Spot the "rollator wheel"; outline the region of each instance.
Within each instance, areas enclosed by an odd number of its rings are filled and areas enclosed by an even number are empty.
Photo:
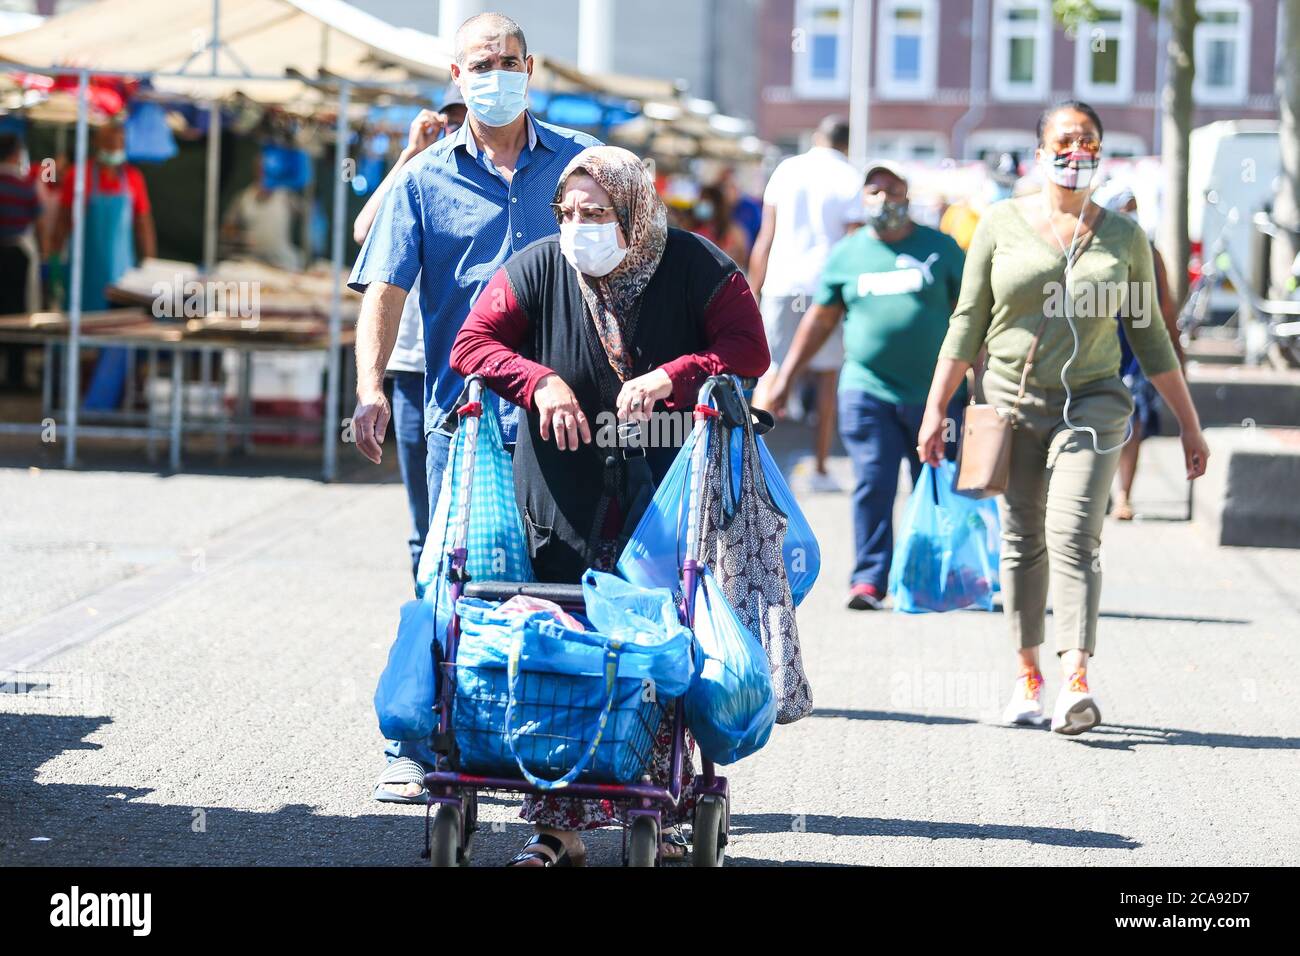
[[[460,814],[456,807],[448,804],[441,804],[435,814],[432,824],[430,838],[430,864],[435,867],[457,867],[461,827]]]
[[[698,800],[694,814],[692,850],[692,862],[695,867],[720,867],[724,865],[724,857],[728,831],[726,802],[724,798],[714,795],[705,795]]]
[[[655,867],[657,862],[659,833],[655,821],[650,817],[635,817],[630,827],[628,843],[628,867]]]

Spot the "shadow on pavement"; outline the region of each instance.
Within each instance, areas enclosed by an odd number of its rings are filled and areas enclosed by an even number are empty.
[[[147,802],[155,791],[149,788],[36,782],[40,767],[67,751],[100,749],[100,745],[85,739],[113,721],[108,717],[0,713],[0,866],[428,866],[423,857],[424,811],[419,807],[355,816],[323,813],[308,804],[291,804],[268,811]],[[475,842],[473,866],[501,866],[526,843],[534,828],[520,820],[483,821]],[[622,832],[613,828],[585,833],[590,866],[616,866],[621,863]],[[480,802],[518,806],[518,796],[483,795]]]
[[[106,717],[0,714],[0,865],[419,865],[423,834],[422,813],[355,816],[325,816],[304,805],[288,805],[271,812],[147,803],[151,789],[108,785],[40,784],[34,779],[40,767],[64,751],[99,749],[99,745],[84,739],[112,721]]]
[[[1300,750],[1300,738],[1292,737],[1256,736],[1117,724],[1104,724],[1096,728],[1086,737],[1075,738],[1077,743],[1098,749],[1131,751],[1138,745],[1177,746],[1198,746],[1218,748]],[[1098,736],[1116,739],[1097,739]]]
[[[817,718],[837,718],[855,720],[915,723],[941,725],[977,724],[979,720],[949,716],[867,710],[837,709],[816,708],[810,716]]]
[[[1016,840],[1053,846],[1133,850],[1142,844],[1120,834],[1062,828],[991,824],[975,824],[887,818],[847,817],[814,814],[802,815],[780,814],[733,814],[731,818],[731,832],[778,833],[801,832],[794,829],[796,823],[801,824],[803,832],[828,834],[838,836],[911,837],[942,839]]]

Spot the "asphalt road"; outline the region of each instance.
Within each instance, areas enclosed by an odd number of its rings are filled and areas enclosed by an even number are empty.
[[[0,468],[0,734],[0,864],[421,864],[422,810],[376,804],[368,798],[383,746],[369,701],[407,592],[404,493],[391,475],[329,486],[304,478]],[[1300,670],[1300,552],[1217,548],[1199,525],[1154,519],[1106,527],[1102,632],[1092,676],[1106,723],[1075,740],[995,723],[1015,676],[1011,647],[1000,614],[905,615],[849,612],[841,603],[851,557],[847,494],[802,497],[825,551],[821,580],[798,614],[817,711],[799,724],[778,728],[765,751],[728,769],[734,797],[731,863],[840,865],[1297,864],[1300,826],[1294,810],[1300,739],[1294,682]],[[1150,440],[1136,500],[1140,513],[1173,516],[1184,505],[1173,440]],[[526,840],[527,830],[510,799],[485,800],[475,864],[500,864]],[[604,830],[589,837],[590,864],[616,864],[620,834]],[[1048,672],[1049,700],[1061,681]]]

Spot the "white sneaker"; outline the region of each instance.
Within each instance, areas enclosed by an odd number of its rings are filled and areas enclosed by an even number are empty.
[[[1041,726],[1046,720],[1040,697],[1043,681],[1041,674],[1032,675],[1027,673],[1021,675],[1016,682],[1012,697],[1003,714],[1003,722],[1008,724]]]
[[[1101,720],[1099,707],[1089,690],[1085,676],[1076,673],[1071,675],[1067,682],[1058,695],[1051,723],[1051,731],[1067,735],[1078,735],[1098,725]]]
[[[808,486],[810,491],[816,493],[836,493],[842,490],[839,484],[831,474],[827,473],[822,473],[814,471],[808,480]]]

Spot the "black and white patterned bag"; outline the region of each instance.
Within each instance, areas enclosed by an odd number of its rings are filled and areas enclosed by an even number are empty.
[[[773,502],[762,473],[752,421],[747,421],[738,438],[743,446],[738,498],[732,499],[733,480],[729,450],[736,431],[720,416],[710,422],[701,508],[699,558],[712,569],[726,597],[744,625],[759,639],[768,657],[778,704],[776,723],[786,725],[809,715],[813,708],[811,689],[803,669],[792,596],[782,554],[788,519]]]

